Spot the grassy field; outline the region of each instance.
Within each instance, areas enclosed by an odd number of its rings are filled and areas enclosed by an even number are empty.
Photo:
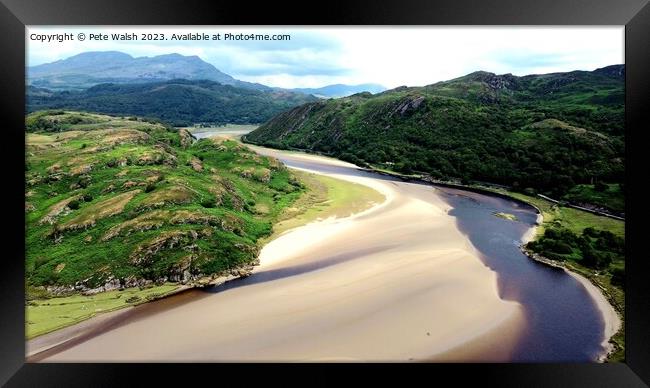
[[[602,206],[616,212],[625,212],[625,196],[620,184],[602,184],[601,190],[597,190],[595,185],[581,184],[583,185],[577,185],[568,192],[563,198],[565,200],[574,203],[587,203]]]
[[[545,228],[551,225],[564,227],[579,235],[585,228],[590,227],[610,231],[618,236],[623,237],[625,233],[625,223],[622,221],[567,207],[559,206],[551,202],[538,197],[534,197],[519,193],[502,190],[492,190],[500,193],[505,194],[532,204],[542,211],[544,223],[536,232],[541,236],[544,232]]]
[[[107,312],[135,305],[168,295],[179,288],[179,284],[167,284],[144,289],[134,288],[106,292],[88,296],[80,295],[36,300],[28,302],[26,313],[26,338],[30,339],[79,322],[90,318],[98,314]]]

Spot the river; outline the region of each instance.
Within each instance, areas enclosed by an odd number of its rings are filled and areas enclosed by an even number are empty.
[[[522,239],[536,223],[535,209],[511,200],[459,190],[408,182],[361,170],[352,165],[335,160],[255,147],[258,152],[273,156],[292,167],[365,184],[385,193],[387,202],[352,218],[311,224],[287,233],[265,247],[260,257],[262,264],[252,276],[205,290],[197,290],[136,308],[134,313],[118,323],[100,329],[84,339],[50,351],[45,361],[65,361],[248,360],[261,361],[306,360],[310,361],[349,360],[405,361],[410,360],[576,362],[595,361],[603,351],[604,319],[584,286],[568,274],[530,261],[519,249]],[[495,211],[516,215],[516,222],[494,216]]]

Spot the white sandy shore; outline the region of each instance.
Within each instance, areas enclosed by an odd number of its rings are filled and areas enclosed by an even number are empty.
[[[601,344],[606,351],[599,357],[599,361],[604,361],[608,354],[613,349],[613,345],[609,342],[610,338],[620,330],[622,323],[621,319],[617,311],[609,302],[600,289],[585,277],[566,268],[562,267],[566,273],[574,278],[583,285],[601,313],[604,321],[604,325],[603,340]],[[522,239],[522,244],[525,244],[533,239],[536,235],[537,227],[532,227],[527,232]],[[543,216],[538,213],[536,225],[541,225],[543,221]]]
[[[326,175],[370,186],[387,196],[384,203],[348,218],[327,220],[306,225],[281,235],[262,250],[260,257],[261,264],[248,284],[204,296],[149,315],[144,315],[50,356],[44,361],[195,361],[218,360],[297,361],[382,361],[435,360],[437,355],[443,360],[466,357],[489,361],[506,361],[524,321],[520,304],[501,300],[498,295],[496,274],[482,263],[476,250],[457,228],[454,218],[448,215],[449,206],[436,195],[433,188],[421,185],[333,173]],[[325,158],[288,154],[316,168],[320,165],[346,167],[347,163]],[[487,344],[499,344],[497,352]]]
[[[604,330],[604,338],[601,344],[605,348],[606,352],[600,356],[599,361],[603,361],[614,346],[608,340],[620,330],[622,322],[617,312],[604,295],[601,290],[585,277],[569,270],[565,269],[566,272],[582,284],[595,302],[603,317],[605,325]]]

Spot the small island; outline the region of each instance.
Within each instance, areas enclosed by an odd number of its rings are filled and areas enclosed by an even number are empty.
[[[518,219],[515,215],[507,213],[499,212],[494,212],[493,214],[497,217],[512,221],[518,221]]]

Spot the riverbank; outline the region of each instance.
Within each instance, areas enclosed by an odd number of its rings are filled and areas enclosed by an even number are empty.
[[[624,222],[611,217],[606,217],[587,212],[574,208],[563,208],[542,198],[531,197],[520,193],[510,192],[502,188],[470,186],[456,183],[434,182],[416,175],[405,175],[385,170],[366,169],[381,174],[398,178],[405,181],[418,182],[445,187],[454,188],[505,198],[533,207],[537,211],[538,215],[535,227],[531,228],[523,237],[521,243],[522,252],[528,257],[543,265],[561,269],[581,283],[589,294],[601,313],[604,321],[604,339],[602,345],[605,351],[597,360],[601,362],[624,361],[624,294],[609,283],[602,275],[576,263],[568,264],[549,259],[529,251],[523,247],[528,243],[536,239],[544,234],[545,227],[553,222],[560,223],[572,230],[581,230],[589,226],[606,229],[618,235],[624,235]]]

